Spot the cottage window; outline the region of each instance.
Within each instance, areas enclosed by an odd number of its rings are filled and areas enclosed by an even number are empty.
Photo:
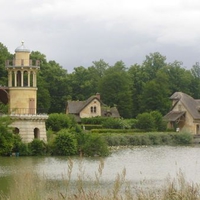
[[[91,112],[92,114],[93,112],[93,107],[90,108]]]
[[[96,113],[96,106],[94,106],[94,113]]]

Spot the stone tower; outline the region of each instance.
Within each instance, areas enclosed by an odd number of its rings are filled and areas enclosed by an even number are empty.
[[[46,134],[46,130],[45,121],[49,116],[45,114],[37,114],[37,71],[40,69],[39,64],[40,64],[38,60],[34,61],[30,60],[30,50],[25,47],[22,41],[22,45],[17,48],[16,47],[14,59],[11,62],[10,60],[6,61],[6,68],[8,72],[8,80],[9,102],[9,112],[10,116],[13,120],[12,126],[16,134],[20,134],[21,137],[24,142],[29,142],[36,138],[46,141],[47,139]]]

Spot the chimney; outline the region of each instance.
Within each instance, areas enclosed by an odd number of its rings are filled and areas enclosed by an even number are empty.
[[[100,100],[100,93],[96,93],[96,97]]]

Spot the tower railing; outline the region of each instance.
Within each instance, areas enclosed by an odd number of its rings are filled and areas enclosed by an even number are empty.
[[[40,62],[39,60],[25,59],[15,59],[11,60],[7,60],[5,61],[5,65],[6,67],[10,67],[23,66],[21,67],[26,66],[38,67],[40,66]]]
[[[9,112],[8,114],[25,115],[32,115],[43,114],[47,114],[47,110],[43,108],[36,108],[38,109],[34,108],[11,108],[10,107]]]

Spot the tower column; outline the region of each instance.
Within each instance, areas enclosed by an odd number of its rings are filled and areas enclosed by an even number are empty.
[[[22,69],[21,74],[21,87],[25,86],[24,85],[24,73]]]
[[[14,86],[17,87],[17,71],[14,71]]]
[[[9,79],[8,83],[8,87],[12,87],[12,71],[7,72],[9,73],[9,76],[8,81]]]
[[[36,87],[36,72],[34,70],[33,75],[33,87]]]
[[[28,71],[28,87],[30,87],[30,71]]]

